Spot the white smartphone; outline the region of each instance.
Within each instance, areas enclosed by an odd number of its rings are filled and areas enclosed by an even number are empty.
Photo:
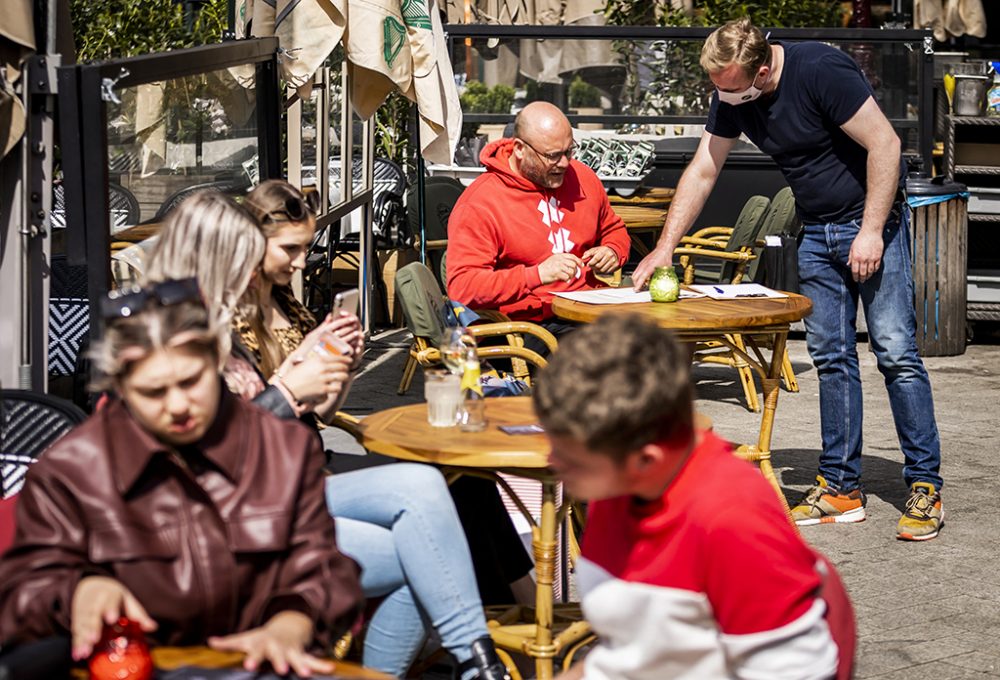
[[[359,301],[359,291],[356,287],[337,293],[333,301],[332,318],[338,318],[340,310],[356,315]]]

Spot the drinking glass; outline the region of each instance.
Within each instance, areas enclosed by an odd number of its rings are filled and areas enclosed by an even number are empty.
[[[460,376],[464,369],[465,353],[472,340],[468,333],[467,329],[461,326],[455,326],[446,328],[439,342],[439,349],[443,363],[451,373]]]
[[[463,396],[461,390],[461,376],[439,368],[425,371],[424,393],[428,409],[428,422],[433,427],[451,427],[456,425],[463,403]]]

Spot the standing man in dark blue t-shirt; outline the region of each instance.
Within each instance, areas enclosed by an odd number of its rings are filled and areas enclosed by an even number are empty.
[[[885,381],[904,459],[904,479],[911,492],[897,527],[897,537],[906,540],[926,540],[937,536],[942,523],[940,448],[929,379],[917,352],[911,267],[908,249],[908,216],[900,193],[905,170],[898,137],[872,96],[871,88],[853,60],[839,50],[819,43],[771,44],[746,18],[722,26],[705,41],[700,62],[717,88],[698,150],[681,178],[657,246],[638,266],[633,279],[638,290],[656,266],[669,264],[675,247],[700,213],[728,155],[741,132],[776,161],[793,192],[805,232],[799,250],[800,289],[813,301],[813,313],[806,319],[807,343],[820,380],[822,448],[817,483],[791,512],[799,525],[864,521],[865,497],[861,490],[862,396],[855,333],[859,297],[864,307],[870,342]]]

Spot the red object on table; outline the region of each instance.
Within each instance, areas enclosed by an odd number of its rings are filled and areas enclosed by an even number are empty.
[[[137,622],[122,617],[117,623],[105,626],[102,636],[89,663],[91,680],[152,680],[154,668],[144,633]]]

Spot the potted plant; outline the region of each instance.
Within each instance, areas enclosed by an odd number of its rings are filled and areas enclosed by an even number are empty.
[[[467,83],[464,91],[460,96],[461,107],[464,113],[488,113],[509,114],[515,98],[515,88],[500,84],[490,88],[478,81],[473,80]],[[502,135],[506,123],[486,123],[479,125],[477,130],[473,133],[472,126],[463,127],[463,137],[469,137],[477,135],[485,135],[490,142],[499,139]]]
[[[601,91],[593,85],[583,80],[580,75],[576,75],[569,85],[568,96],[569,106],[572,111],[580,115],[595,115],[603,113],[603,109],[601,105]],[[580,123],[576,126],[582,130],[596,130],[604,127],[599,123]]]

